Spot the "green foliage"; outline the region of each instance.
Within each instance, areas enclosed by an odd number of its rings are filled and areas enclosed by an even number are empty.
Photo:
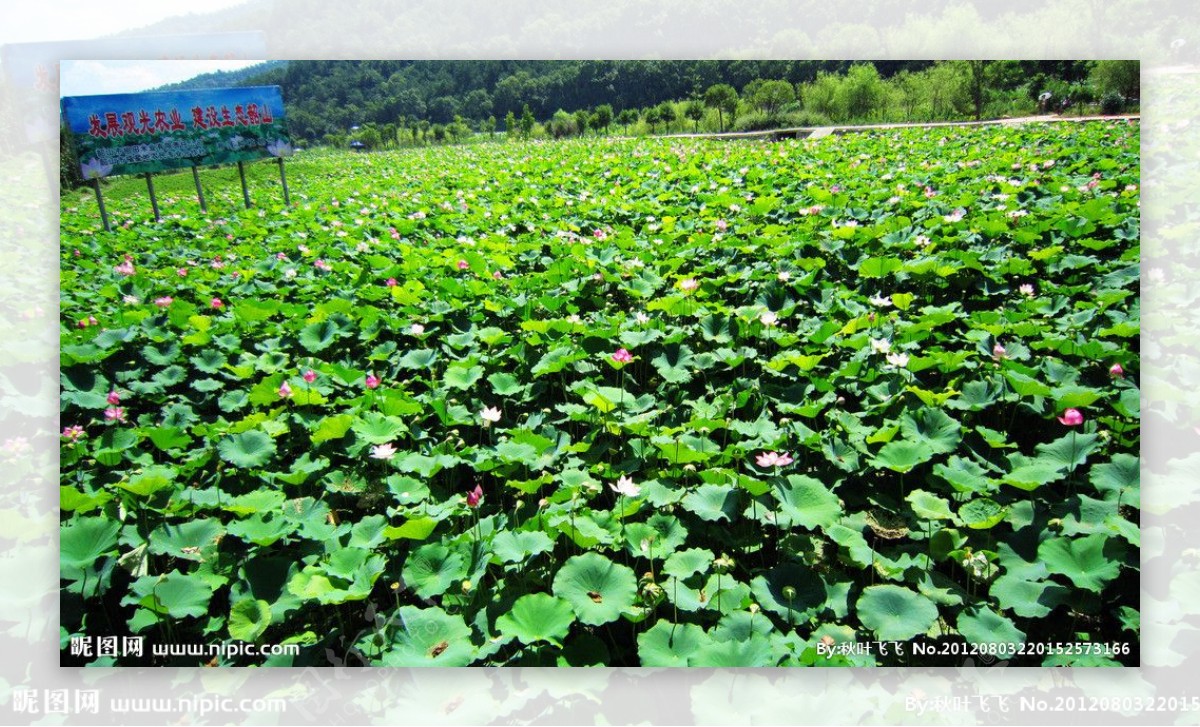
[[[168,634],[182,644],[236,639],[300,645],[291,663],[309,668],[337,659],[389,666],[538,665],[961,665],[961,657],[827,654],[827,644],[919,639],[934,643],[1128,643],[1139,622],[1140,465],[1139,125],[1110,122],[906,129],[760,144],[680,138],[544,138],[356,154],[316,150],[289,161],[289,181],[308,198],[286,211],[264,191],[245,212],[234,176],[201,215],[187,174],[160,178],[164,221],[99,230],[85,189],[62,201],[60,570],[64,634]],[[115,219],[145,220],[142,180],[111,179],[105,195]],[[968,69],[922,65],[903,77],[923,95],[935,75]],[[850,108],[841,76],[811,77],[809,91],[831,85],[834,110]],[[985,76],[999,86],[1021,78],[1024,66],[991,65]],[[516,88],[496,89],[491,114],[508,113]],[[409,118],[402,127],[432,141],[439,129]],[[1010,658],[1014,666],[1054,663],[1032,652]],[[865,86],[893,83],[860,68],[852,73]],[[150,659],[155,663],[197,667],[206,658]],[[263,191],[274,168],[249,165]],[[230,656],[223,664],[259,665],[255,657]],[[64,652],[64,664],[104,663]],[[581,129],[569,104],[558,120]],[[459,136],[453,115],[439,133]],[[721,123],[711,107],[699,125]]]

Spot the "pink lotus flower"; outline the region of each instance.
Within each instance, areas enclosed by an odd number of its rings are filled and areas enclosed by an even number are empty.
[[[111,405],[115,406],[120,404],[120,395],[118,391],[114,389],[107,395],[106,401]]]
[[[388,278],[384,284],[388,287],[397,287],[398,283],[397,279],[393,278]]]
[[[483,492],[481,486],[477,484],[474,489],[468,492],[466,496],[466,501],[468,506],[473,508],[478,506],[483,496]]]
[[[760,467],[764,468],[776,466],[786,466],[794,461],[788,453],[765,452],[758,455],[756,459],[756,464]]]
[[[997,360],[1005,358],[1007,354],[1005,347],[998,343],[996,343],[993,348],[992,353],[992,357]]]
[[[1083,423],[1084,418],[1081,412],[1078,409],[1070,408],[1065,411],[1063,415],[1057,418],[1059,421],[1066,426],[1077,426]]]
[[[210,302],[210,307],[214,309],[222,309],[225,305],[223,301],[218,297],[213,297]]]
[[[64,427],[61,436],[66,439],[73,442],[85,436],[85,433],[83,427],[79,425],[74,425],[76,426]]]
[[[465,259],[460,259],[457,264],[458,270],[466,270],[469,268],[469,264]]]
[[[278,393],[281,398],[287,398],[292,397],[293,391],[287,381],[285,380],[279,388]]]
[[[173,298],[170,296],[163,296],[158,298],[154,300],[155,305],[161,308],[165,308],[170,306],[173,302]]]
[[[493,279],[498,280],[502,279],[503,275],[501,271],[499,270],[495,270],[492,275]]]
[[[105,410],[104,415],[106,420],[109,421],[124,422],[126,418],[124,409],[120,407],[111,407]]]
[[[683,279],[679,284],[679,286],[683,291],[688,292],[695,290],[699,285],[697,281],[693,278]]]
[[[188,273],[187,268],[182,267],[177,269],[177,275],[180,277],[187,277]]]
[[[314,262],[314,266],[319,270],[324,272],[328,272],[332,270],[332,267],[322,259],[318,259]]]
[[[114,270],[118,273],[125,276],[130,276],[135,274],[135,270],[134,266],[130,260],[127,259],[119,265],[114,266]]]
[[[302,375],[303,380],[307,383],[312,384],[317,378],[317,373],[313,370],[310,369],[305,371]]]
[[[379,445],[373,446],[371,450],[371,458],[386,460],[390,460],[395,454],[397,450],[391,443],[385,443]]]
[[[1110,368],[1108,374],[1113,378],[1124,378],[1124,371],[1122,366],[1118,363],[1114,363]]]
[[[276,255],[276,259],[280,261],[285,261],[288,259],[286,254],[282,252],[278,252]]]
[[[612,358],[615,362],[624,364],[633,361],[633,356],[626,348],[619,348],[612,356]]]
[[[368,374],[365,379],[365,386],[369,389],[373,389],[377,388],[381,384],[381,380],[373,374]]]
[[[606,239],[607,235],[604,230],[600,229],[596,229],[593,233],[594,239],[603,241],[602,240]]]
[[[728,227],[727,221],[723,219],[718,219],[715,224],[716,228],[720,231],[726,231]]]

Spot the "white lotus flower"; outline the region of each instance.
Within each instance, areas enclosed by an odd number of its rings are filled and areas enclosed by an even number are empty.
[[[81,164],[81,173],[84,178],[90,180],[102,178],[107,176],[112,172],[113,166],[110,164],[105,164],[98,159],[93,158]]]
[[[294,152],[293,146],[285,140],[276,140],[266,145],[267,152],[271,155],[279,158],[292,156]]]
[[[609,487],[616,493],[630,497],[637,497],[640,493],[640,487],[635,484],[632,479],[626,476],[620,476],[616,484],[610,484]]]
[[[886,359],[888,363],[897,367],[902,368],[906,367],[906,366],[909,361],[909,355],[902,353],[891,353],[887,355]]]
[[[484,407],[481,412],[480,415],[483,421],[483,426],[487,427],[499,421],[501,417],[501,413],[498,408],[490,407]]]

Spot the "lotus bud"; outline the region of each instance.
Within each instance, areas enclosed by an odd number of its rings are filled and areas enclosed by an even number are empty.
[[[461,591],[464,596],[470,593],[473,587],[470,580],[463,580],[461,584]]]

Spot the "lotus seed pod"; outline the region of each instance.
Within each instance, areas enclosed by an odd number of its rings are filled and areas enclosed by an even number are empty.
[[[792,586],[785,586],[782,590],[784,597],[790,601],[794,600],[797,594],[796,589]]]
[[[461,584],[461,591],[464,596],[470,593],[473,587],[470,580],[463,580]]]

